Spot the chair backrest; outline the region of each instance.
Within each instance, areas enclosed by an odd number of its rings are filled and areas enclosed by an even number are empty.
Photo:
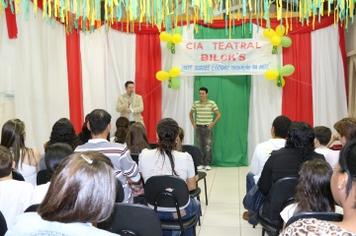
[[[50,181],[52,174],[46,169],[44,170],[40,170],[37,174],[37,185],[45,184]]]
[[[164,207],[182,207],[186,205],[189,201],[189,191],[185,181],[180,178],[176,176],[166,175],[160,176],[153,176],[149,178],[146,182],[144,186],[145,197],[147,201],[147,203],[153,206]]]
[[[123,201],[125,198],[125,194],[121,181],[117,179],[116,197],[115,202],[120,203],[118,202],[123,202]]]
[[[276,181],[272,186],[270,191],[263,204],[261,211],[262,211],[260,215],[264,218],[270,220],[273,224],[280,225],[284,224],[280,216],[280,213],[286,205],[286,203],[291,201],[295,194],[295,188],[297,184],[298,178],[296,177],[285,177]],[[269,205],[266,207],[264,206]]]
[[[139,154],[135,153],[131,153],[130,155],[131,155],[132,160],[136,162],[136,164],[138,164],[139,158]]]
[[[146,206],[133,204],[123,203],[116,203],[114,209],[113,213],[110,218],[109,221],[103,224],[99,224],[99,228],[101,228],[116,234],[125,235],[150,236],[161,236],[162,234],[161,226],[160,221],[157,214],[151,209]]]
[[[12,172],[12,177],[14,180],[21,181],[25,181],[24,177],[18,172],[14,170]]]
[[[286,227],[287,227],[291,224],[300,219],[307,218],[315,218],[320,220],[331,221],[342,221],[343,219],[343,215],[338,213],[332,212],[300,212],[290,218],[286,224],[285,228]]]
[[[197,166],[201,165],[201,162],[203,155],[199,147],[192,145],[183,145],[182,147],[182,151],[185,152],[187,152],[192,156],[195,168],[195,172],[197,173]]]
[[[35,204],[30,206],[24,211],[27,212],[37,212],[38,207],[39,209],[39,204]]]
[[[5,219],[2,213],[1,212],[0,210],[0,236],[4,236],[7,231],[8,227],[7,229],[7,224]]]

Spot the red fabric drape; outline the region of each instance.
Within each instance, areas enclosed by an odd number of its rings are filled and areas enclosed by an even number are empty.
[[[82,81],[81,64],[80,41],[80,34],[76,30],[71,33],[66,35],[66,44],[67,62],[68,84],[70,116],[70,119],[74,126],[76,132],[79,132],[83,123],[83,108]]]
[[[348,88],[349,86],[347,72],[348,71],[347,62],[346,46],[345,33],[345,29],[340,26],[340,23],[339,25],[339,45],[342,56],[344,69],[345,86],[346,90],[347,100],[348,102],[348,95],[349,91]]]
[[[9,39],[13,39],[17,38],[18,29],[17,28],[16,16],[15,13],[12,13],[11,10],[10,6],[6,8],[5,11],[7,25],[8,35]],[[15,5],[13,2],[14,6],[14,10],[15,9]],[[10,4],[10,1],[7,3]]]
[[[161,69],[161,57],[160,40],[158,34],[138,34],[136,37],[136,74],[135,78],[136,90],[138,94],[142,95],[144,104],[144,109],[143,116],[149,142],[153,143],[157,141],[156,134],[156,124],[161,118],[161,110],[162,98],[161,83],[155,79],[155,73]]]
[[[282,105],[282,114],[287,116],[294,121],[303,121],[313,125],[313,111],[312,88],[311,47],[311,37],[310,33],[305,33],[290,35],[292,39],[292,46],[289,48],[283,49],[283,64],[293,64],[296,69],[293,75],[287,78],[286,79],[286,84],[283,90]]]

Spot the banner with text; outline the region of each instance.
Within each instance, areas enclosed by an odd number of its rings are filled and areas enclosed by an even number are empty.
[[[180,44],[176,45],[176,51],[172,59],[172,66],[180,67],[182,76],[217,75],[255,75],[262,74],[268,69],[276,65],[277,65],[277,56],[272,54],[272,46],[267,40],[253,39],[212,39],[207,40],[194,40],[184,41]]]

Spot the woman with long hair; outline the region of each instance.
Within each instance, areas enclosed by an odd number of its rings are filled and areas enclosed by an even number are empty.
[[[96,152],[84,152],[73,154],[63,160],[56,169],[51,181],[47,194],[36,212],[25,213],[19,216],[15,225],[6,234],[6,236],[37,235],[64,235],[79,236],[84,235],[107,236],[113,236],[116,235],[96,228],[92,225],[107,219],[111,215],[114,205],[116,193],[116,185],[117,181],[114,176],[114,171],[110,160],[103,154]]]
[[[148,141],[147,138],[146,131],[144,127],[141,123],[136,122],[130,126],[126,142],[131,153],[138,154],[144,149],[149,147]]]
[[[125,117],[119,117],[116,121],[116,130],[113,138],[113,142],[123,144],[127,143],[126,142],[127,136],[129,131],[130,121]]]
[[[2,128],[1,139],[1,144],[9,149],[13,155],[13,159],[15,163],[15,167],[24,177],[26,182],[36,185],[36,177],[40,158],[40,154],[34,149],[25,146],[25,126],[24,122],[18,119],[13,119],[8,121],[4,124]]]
[[[75,132],[73,125],[69,119],[65,118],[62,118],[55,122],[56,123],[52,126],[52,130],[51,132],[49,141],[45,144],[45,150],[48,145],[51,145],[57,143],[64,143],[68,144],[72,147],[73,151],[80,143],[80,141],[78,137]]]
[[[152,150],[144,149],[139,156],[139,169],[145,182],[152,176],[163,175],[173,175],[183,179],[186,183],[190,191],[194,190],[196,187],[195,171],[192,157],[188,153],[175,150],[178,139],[179,128],[177,122],[169,118],[165,118],[160,121],[157,126],[158,143],[158,147]],[[199,202],[195,199],[191,197],[189,205],[184,209],[186,214],[185,217],[189,217],[196,214],[199,214]],[[174,219],[175,208],[170,211],[159,211],[159,217],[164,220]],[[192,235],[192,230],[188,230],[185,235]],[[165,232],[165,235],[170,235],[169,233]]]

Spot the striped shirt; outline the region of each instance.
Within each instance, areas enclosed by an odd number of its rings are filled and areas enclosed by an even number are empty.
[[[132,159],[129,151],[126,144],[111,143],[104,139],[91,139],[86,143],[75,148],[75,152],[97,151],[103,154],[108,157],[111,161],[113,165],[115,170],[115,174],[122,184],[125,193],[125,197],[124,202],[132,202],[133,198],[131,189],[128,183],[127,178],[128,178],[134,182],[139,182],[141,178],[138,168],[137,164]]]
[[[207,100],[205,103],[201,103],[201,100],[195,101],[192,107],[191,111],[195,113],[195,119],[196,125],[208,125],[213,122],[214,116],[214,112],[219,110],[215,102],[211,100]]]

